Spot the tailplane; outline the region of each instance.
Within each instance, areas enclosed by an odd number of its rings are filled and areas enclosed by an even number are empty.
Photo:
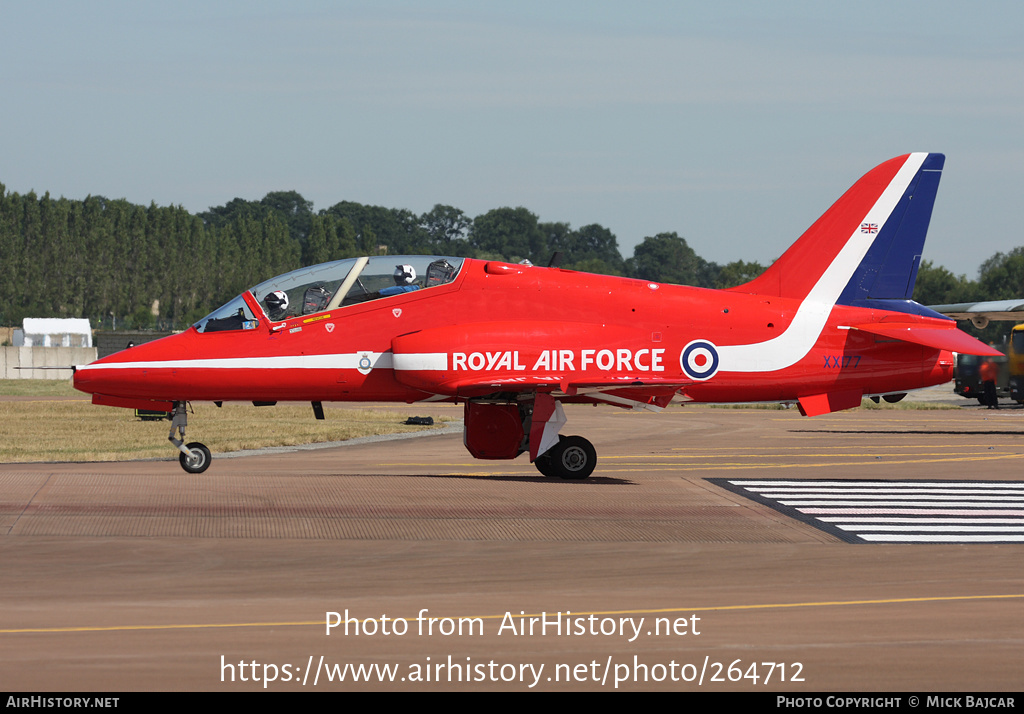
[[[868,306],[867,301],[907,301],[911,298],[945,156],[937,153],[912,153],[886,161],[863,176],[777,260],[759,278],[731,290],[741,292],[861,306]]]

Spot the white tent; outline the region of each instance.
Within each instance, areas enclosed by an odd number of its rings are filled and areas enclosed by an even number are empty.
[[[15,345],[30,347],[92,347],[92,333],[89,319],[69,318],[24,318],[23,323],[22,335],[15,334]]]

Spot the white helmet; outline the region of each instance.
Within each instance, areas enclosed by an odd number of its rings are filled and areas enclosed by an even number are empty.
[[[416,278],[416,272],[412,265],[397,265],[393,276],[396,285],[412,285]]]
[[[270,312],[270,316],[273,317],[287,310],[289,302],[287,294],[284,291],[278,290],[270,293],[264,298],[264,303],[268,308]]]

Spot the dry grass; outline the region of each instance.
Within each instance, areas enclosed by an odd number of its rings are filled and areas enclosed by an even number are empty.
[[[0,462],[79,461],[131,460],[174,456],[174,448],[167,440],[170,421],[143,422],[129,409],[93,406],[89,401],[55,400],[53,396],[80,395],[61,381],[70,392],[53,392],[54,387],[46,380],[38,380],[35,385],[42,385],[35,394],[40,400],[0,400]],[[248,404],[225,404],[222,409],[208,403],[196,403],[190,416],[186,439],[204,442],[214,453],[247,449],[344,440],[364,436],[421,431],[426,428],[401,424],[411,414],[432,414],[436,422],[458,419],[462,412],[451,407],[418,405],[370,408],[356,406],[339,408],[325,405],[326,420],[316,421],[309,405],[284,404],[273,407],[254,407]],[[31,380],[0,381],[0,395],[33,396],[24,392],[25,385],[14,386],[11,382],[27,382]]]
[[[11,380],[0,380],[0,396],[11,396],[76,397],[89,398],[89,396],[74,389],[70,380],[13,379]]]
[[[752,410],[784,410],[796,407],[793,405],[788,405],[784,403],[774,403],[709,403],[705,404],[697,403],[684,403],[685,407],[696,406],[704,406],[714,409],[729,409]]]

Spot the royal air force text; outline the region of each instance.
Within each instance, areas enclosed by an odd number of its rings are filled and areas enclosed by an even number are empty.
[[[563,350],[557,349],[544,350],[534,359],[524,356],[517,350],[486,352],[455,352],[451,354],[452,371],[527,371],[527,365],[532,362],[531,372],[544,370],[559,371],[585,371],[594,367],[604,371],[664,372],[665,368],[663,362],[665,349],[640,349],[635,351],[621,348],[616,350],[606,349]]]

